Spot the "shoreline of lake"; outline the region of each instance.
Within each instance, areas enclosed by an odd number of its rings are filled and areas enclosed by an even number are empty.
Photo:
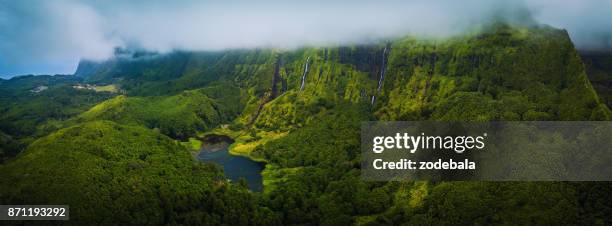
[[[222,166],[226,177],[233,181],[237,181],[241,178],[246,179],[249,189],[256,192],[261,192],[263,189],[263,179],[261,173],[265,167],[265,164],[251,160],[250,158],[243,156],[239,156],[230,154],[228,148],[235,141],[226,135],[209,134],[201,138],[202,144],[196,155],[196,157],[199,161],[218,164]]]

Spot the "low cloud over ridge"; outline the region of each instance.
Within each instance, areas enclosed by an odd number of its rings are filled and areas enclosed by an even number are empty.
[[[217,50],[231,48],[273,47],[290,48],[306,45],[330,45],[365,42],[410,34],[434,37],[445,37],[456,34],[486,21],[495,16],[510,19],[528,19],[530,14],[536,22],[567,29],[579,48],[595,49],[610,48],[612,42],[612,0],[526,1],[510,3],[496,0],[441,1],[301,1],[292,3],[287,1],[248,1],[244,0],[203,2],[199,1],[88,1],[66,0],[49,1],[35,0],[16,1],[0,0],[0,75],[13,75],[33,73],[72,73],[81,58],[102,60],[112,56],[114,47],[134,47],[163,52],[174,50]]]

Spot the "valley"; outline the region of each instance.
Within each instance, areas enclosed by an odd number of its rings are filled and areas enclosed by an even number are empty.
[[[375,225],[404,224],[427,225],[476,224],[610,224],[612,184],[605,182],[429,182],[417,181],[367,182],[360,179],[360,124],[365,121],[606,121],[612,118],[607,100],[588,78],[583,61],[566,31],[544,25],[524,26],[494,23],[482,30],[441,40],[406,37],[364,45],[286,49],[236,49],[207,52],[179,51],[164,53],[117,50],[114,58],[102,62],[82,61],[74,75],[17,77],[0,83],[0,145],[3,162],[0,169],[0,202],[5,203],[65,203],[71,206],[73,224],[123,224],[175,224],[294,225]],[[73,89],[77,84],[91,84],[98,88]],[[47,90],[35,94],[28,90],[45,85]]]

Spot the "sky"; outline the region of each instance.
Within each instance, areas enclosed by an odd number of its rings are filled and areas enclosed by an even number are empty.
[[[360,0],[260,1],[238,0],[216,1],[107,0],[103,1],[85,0],[0,0],[0,77],[6,78],[17,75],[30,74],[73,74],[80,59],[105,60],[112,56],[115,47],[134,48],[163,52],[177,50],[196,51],[219,50],[234,48],[294,48],[304,46],[320,46],[361,43],[407,35],[440,38],[456,35],[488,21],[493,17],[500,17],[513,21],[531,21],[567,29],[578,48],[587,49],[611,48],[612,44],[612,0],[537,0],[533,1],[471,0],[408,0],[402,1],[388,0],[368,1]]]

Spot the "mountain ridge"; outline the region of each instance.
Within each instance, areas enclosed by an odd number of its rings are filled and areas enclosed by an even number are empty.
[[[412,37],[369,45],[309,48],[281,51],[273,49],[231,50],[223,52],[178,52],[161,56],[145,54],[140,61],[125,56],[95,65],[84,62],[77,75],[85,83],[116,84],[126,93],[85,102],[67,118],[55,117],[34,123],[38,136],[25,138],[26,150],[0,166],[0,176],[18,181],[0,183],[0,202],[32,199],[62,201],[56,194],[28,193],[48,188],[78,192],[70,183],[57,183],[38,170],[68,163],[66,168],[56,167],[48,172],[61,172],[60,181],[75,181],[87,185],[87,193],[105,192],[118,199],[101,198],[106,204],[102,209],[104,216],[116,216],[119,222],[137,222],[143,224],[188,224],[192,223],[286,225],[410,224],[431,225],[460,223],[519,224],[610,224],[609,183],[517,182],[500,183],[482,182],[402,182],[370,183],[360,179],[359,127],[361,121],[428,120],[441,121],[610,120],[610,111],[601,101],[587,78],[583,64],[566,31],[543,26],[521,27],[498,24],[480,32],[445,40],[424,40]],[[263,194],[253,194],[237,183],[227,183],[217,169],[209,165],[195,164],[188,149],[175,140],[195,136],[202,132],[226,133],[237,141],[230,147],[230,153],[241,146],[240,154],[267,162]],[[95,200],[77,201],[80,213],[75,219],[77,223],[98,222]],[[133,213],[135,203],[145,203],[147,214]],[[118,183],[102,183],[112,177],[124,179],[131,187]],[[83,155],[87,161],[75,161],[74,155]],[[0,121],[13,126],[9,119]]]

